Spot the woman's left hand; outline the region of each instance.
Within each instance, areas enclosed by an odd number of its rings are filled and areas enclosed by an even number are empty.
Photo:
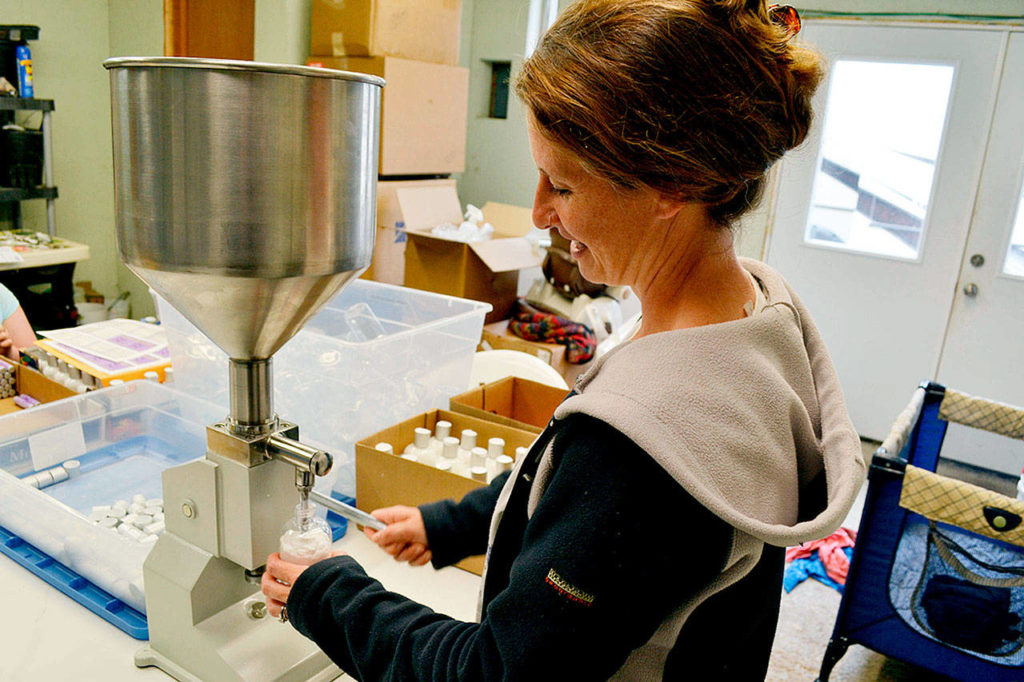
[[[272,553],[268,558],[265,571],[261,580],[261,590],[267,598],[267,606],[269,614],[274,617],[278,617],[286,604],[292,587],[299,576],[308,566],[286,562],[281,558],[279,553]],[[345,554],[337,551],[331,553],[331,557]]]

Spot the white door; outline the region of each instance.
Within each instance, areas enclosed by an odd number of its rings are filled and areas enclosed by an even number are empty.
[[[1008,47],[975,210],[963,259],[946,341],[937,376],[942,384],[969,394],[1024,407],[1024,34],[1016,33],[1008,37]],[[1024,442],[986,434],[977,430],[950,426],[942,455],[1020,476],[1024,462]]]
[[[1005,40],[1002,32],[953,28],[807,23],[803,36],[825,54],[830,65],[829,76],[815,99],[816,120],[805,146],[789,154],[782,165],[766,259],[786,277],[814,315],[834,359],[855,427],[861,435],[881,440],[919,382],[936,376],[981,171]]]

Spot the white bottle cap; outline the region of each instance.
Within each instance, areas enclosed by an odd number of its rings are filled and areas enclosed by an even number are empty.
[[[453,464],[452,460],[444,457],[440,457],[435,461],[434,466],[438,469],[442,471],[451,471]]]
[[[481,447],[475,447],[471,449],[470,464],[472,470],[478,467],[486,467],[487,450]]]
[[[526,455],[528,451],[528,447],[517,447],[515,452],[517,460],[522,457]]]
[[[65,469],[61,466],[57,466],[47,471],[52,477],[52,483],[59,483],[64,481],[68,479],[69,477]]]
[[[487,456],[492,459],[504,454],[505,443],[504,439],[495,437],[488,440]]]
[[[394,454],[393,446],[389,443],[385,442],[378,442],[375,447],[376,450],[388,454]]]
[[[149,370],[144,373],[144,379],[155,382],[160,383],[159,373],[153,370]]]
[[[442,447],[442,454],[444,458],[453,460],[457,458],[457,454],[459,445],[459,441],[457,438],[449,436],[443,440]]]
[[[435,426],[435,436],[437,439],[442,441],[446,438],[450,436],[451,426],[452,426],[450,422],[443,420],[439,420]]]
[[[471,468],[471,477],[475,480],[483,482],[487,481],[487,468],[484,466],[476,466]]]
[[[477,439],[477,433],[470,429],[464,429],[461,434],[461,440],[460,447],[465,450],[471,450],[476,447]]]
[[[71,459],[64,462],[63,467],[69,477],[74,477],[78,475],[81,471],[81,466],[80,461],[75,459]]]
[[[168,383],[173,382],[174,378],[173,371],[173,367],[166,367],[164,370],[164,383]]]
[[[510,456],[506,455],[502,455],[496,458],[496,464],[500,472],[509,471],[513,468],[513,460]]]
[[[429,429],[421,427],[417,427],[414,432],[414,446],[420,449],[425,449],[429,447],[431,433]]]
[[[124,380],[120,379],[113,379],[109,381],[109,386],[116,386],[125,384]]]

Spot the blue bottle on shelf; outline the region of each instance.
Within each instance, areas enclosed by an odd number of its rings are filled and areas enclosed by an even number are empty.
[[[25,44],[21,44],[16,47],[15,53],[17,68],[19,97],[26,98],[33,98],[34,94],[32,70],[32,62],[30,48]]]

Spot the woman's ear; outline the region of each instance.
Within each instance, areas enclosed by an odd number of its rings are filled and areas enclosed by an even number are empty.
[[[674,220],[679,213],[687,206],[692,206],[692,202],[686,202],[674,197],[661,193],[655,193],[655,215],[660,219],[669,221]]]

